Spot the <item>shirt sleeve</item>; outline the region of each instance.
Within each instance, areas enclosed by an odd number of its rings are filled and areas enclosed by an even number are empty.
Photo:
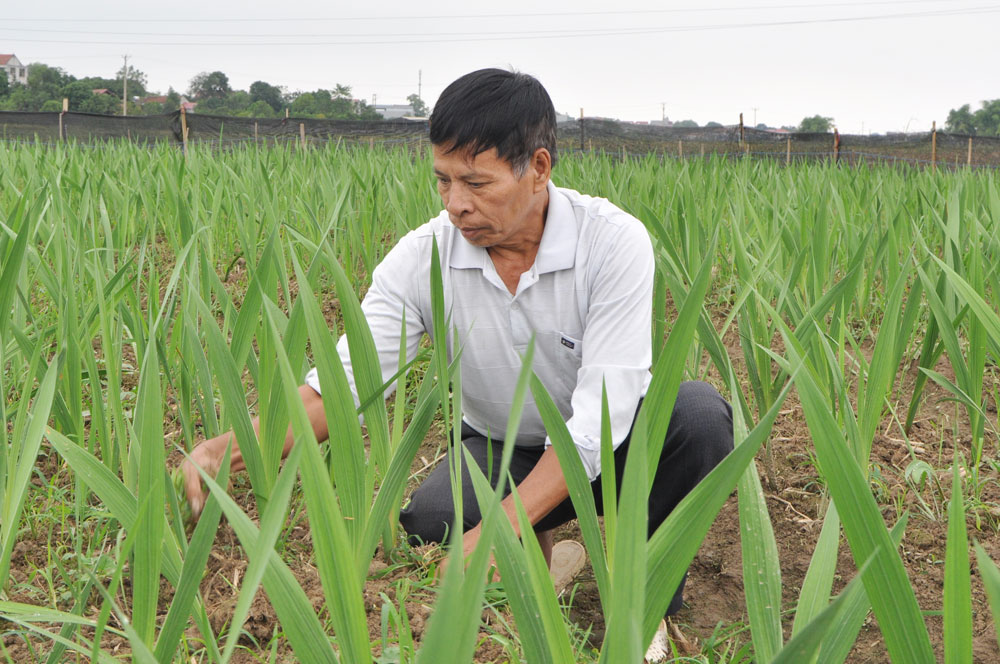
[[[420,265],[419,255],[412,237],[404,237],[384,258],[373,272],[372,283],[361,304],[362,310],[373,337],[379,360],[383,384],[398,372],[400,339],[405,311],[407,360],[415,356],[420,339],[425,330],[423,318],[418,304],[419,296],[416,285],[420,283],[420,275],[427,271],[427,267]],[[356,407],[360,402],[346,335],[342,335],[338,341],[337,351],[344,368]],[[321,394],[319,378],[316,368],[311,368],[305,378],[305,383]],[[389,395],[397,387],[393,382],[383,396]]]
[[[652,357],[651,338],[652,294],[655,266],[652,247],[647,231],[641,223],[624,224],[600,265],[589,269],[589,306],[585,321],[582,359],[571,401],[572,416],[567,421],[567,427],[576,445],[588,477],[592,481],[600,475],[602,385],[607,389],[613,447],[617,448],[628,434],[640,399],[647,384]]]

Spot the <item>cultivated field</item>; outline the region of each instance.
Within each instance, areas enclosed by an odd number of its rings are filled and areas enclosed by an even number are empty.
[[[458,377],[445,352],[445,311],[435,310],[437,335],[400,374],[402,388],[386,401],[358,303],[372,270],[395,240],[439,210],[428,157],[401,150],[246,148],[223,152],[116,145],[0,148],[0,313],[0,450],[0,627],[5,661],[276,662],[638,662],[686,568],[686,604],[674,622],[689,643],[676,662],[997,662],[1000,615],[1000,452],[997,439],[1000,342],[1000,183],[994,173],[704,160],[625,160],[597,155],[567,156],[555,169],[556,184],[607,197],[647,223],[657,254],[654,378],[632,444],[656,454],[680,379],[708,379],[734,403],[737,449],[644,543],[646,456],[632,455],[615,509],[597,518],[581,465],[542,386],[525,371],[518,393],[540,403],[582,519],[557,535],[585,541],[591,561],[573,589],[556,598],[535,540],[520,543],[484,486],[484,542],[465,568],[456,562],[439,575],[442,548],[407,546],[395,522],[404,498],[446,449],[461,406],[449,387]],[[185,529],[169,472],[199,439],[235,428],[249,469],[231,478],[224,468],[198,527]],[[295,388],[317,362],[335,445],[315,446]],[[360,428],[333,344],[347,330],[366,421]],[[300,441],[283,465],[279,453],[290,422]],[[496,549],[501,583],[488,582],[489,543]],[[262,419],[259,441],[249,427],[252,415]]]

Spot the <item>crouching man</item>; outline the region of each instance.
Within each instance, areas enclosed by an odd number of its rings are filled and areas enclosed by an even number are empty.
[[[488,456],[499,459],[524,350],[535,339],[533,369],[562,413],[591,481],[598,509],[603,511],[601,487],[603,473],[623,474],[633,422],[651,378],[651,326],[654,261],[651,243],[643,223],[607,201],[555,186],[550,178],[557,160],[555,111],[545,88],[529,75],[488,68],[460,77],[441,94],[430,119],[434,175],[444,208],[440,214],[401,239],[375,270],[362,307],[375,340],[385,381],[397,370],[401,324],[405,313],[408,355],[413,358],[422,334],[431,332],[430,265],[434,238],[439,248],[446,305],[461,345],[462,442],[486,473]],[[709,384],[693,382],[681,385],[649,497],[647,534],[651,534],[685,495],[733,448],[731,406]],[[551,557],[553,529],[575,517],[564,476],[533,400],[527,399],[510,470],[546,556]],[[413,540],[440,542],[454,522],[448,463],[441,463],[414,492],[399,521]],[[231,441],[233,471],[244,467],[234,436],[226,434],[200,443],[185,464],[187,496],[196,515],[204,505],[203,488],[191,461],[215,473]],[[463,477],[464,551],[472,552],[480,535],[480,511],[467,469]],[[299,390],[319,441],[329,438],[316,373],[313,369]],[[600,467],[602,388],[606,384],[615,457],[614,469]],[[346,338],[337,347],[353,388]],[[516,531],[520,530],[510,495],[502,503]],[[668,615],[681,607],[683,581],[669,608]],[[284,451],[294,443],[290,434]]]

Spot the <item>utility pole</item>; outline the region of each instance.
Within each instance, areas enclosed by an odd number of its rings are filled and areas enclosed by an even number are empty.
[[[754,112],[754,121],[753,125],[756,130],[757,124],[757,113],[758,107],[751,107]]]
[[[376,105],[376,93],[373,93],[372,98],[372,106],[375,107]]]
[[[417,96],[422,100],[422,70],[418,70],[418,92]]]
[[[127,86],[128,64],[127,66],[128,55],[124,55],[123,80],[123,88],[122,111],[122,116],[127,116]]]
[[[665,102],[661,102],[661,121],[665,121],[666,118],[665,113]]]

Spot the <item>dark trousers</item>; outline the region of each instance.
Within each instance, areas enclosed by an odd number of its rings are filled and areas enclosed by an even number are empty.
[[[649,496],[647,534],[652,534],[681,500],[733,449],[732,408],[711,385],[703,382],[684,382],[680,387]],[[409,503],[400,513],[400,523],[415,542],[442,542],[454,520],[452,493],[447,463],[440,463],[414,492]],[[471,453],[485,475],[492,455],[491,482],[495,487],[499,480],[499,468],[503,445],[501,441],[489,441],[468,427],[462,427],[463,444]],[[509,471],[516,484],[520,483],[535,466],[545,449],[518,447],[514,451]],[[470,475],[463,462],[463,530],[469,530],[480,522],[481,516]],[[576,514],[570,499],[566,499],[535,525],[535,531],[549,530],[570,521]],[[632,432],[615,451],[616,486],[620,488]],[[591,484],[598,513],[603,515],[603,500],[600,475]],[[682,606],[683,579],[666,613],[672,614]]]

